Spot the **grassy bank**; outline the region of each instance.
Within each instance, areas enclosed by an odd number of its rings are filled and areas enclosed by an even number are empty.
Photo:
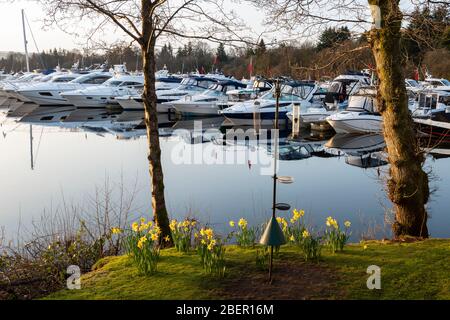
[[[93,271],[82,276],[82,290],[65,290],[49,295],[47,299],[215,299],[233,298],[254,299],[264,298],[295,299],[450,299],[450,240],[435,240],[421,242],[402,243],[366,242],[367,248],[359,244],[347,246],[344,252],[332,255],[325,249],[320,263],[305,263],[296,247],[282,247],[275,261],[275,280],[271,286],[265,283],[267,273],[257,267],[255,261],[256,249],[244,249],[233,246],[227,247],[226,255],[227,263],[227,276],[223,279],[215,279],[204,274],[198,258],[195,254],[188,255],[178,253],[173,249],[162,251],[157,275],[149,277],[140,276],[129,258],[124,256],[107,258],[96,264]],[[381,290],[368,290],[366,286],[368,275],[365,270],[371,265],[381,266]]]

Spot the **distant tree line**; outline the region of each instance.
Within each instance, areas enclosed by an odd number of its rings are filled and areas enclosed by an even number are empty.
[[[321,33],[316,43],[307,42],[297,45],[286,43],[268,48],[262,38],[257,46],[238,49],[226,48],[222,43],[215,48],[203,41],[189,42],[181,47],[175,49],[171,43],[164,44],[157,52],[157,68],[162,69],[165,65],[171,72],[178,73],[198,72],[205,73],[218,70],[237,78],[248,77],[250,73],[269,77],[283,75],[301,79],[319,79],[326,76],[332,77],[348,70],[359,70],[370,68],[374,65],[373,57],[364,34],[355,38],[346,26],[326,29]],[[406,63],[407,76],[412,77],[416,69],[420,72],[422,79],[427,71],[437,77],[450,78],[450,9],[445,6],[425,7],[414,10],[409,24],[403,31],[402,45]],[[88,53],[77,50],[54,49],[37,54],[30,54],[30,65],[32,69],[41,69],[54,68],[58,65],[62,68],[69,68],[78,61],[80,68],[106,62],[111,65],[125,63],[130,71],[141,70],[140,63],[141,59],[139,50],[130,46],[116,45],[101,53]],[[0,60],[0,68],[7,72],[25,70],[24,54],[12,52]]]

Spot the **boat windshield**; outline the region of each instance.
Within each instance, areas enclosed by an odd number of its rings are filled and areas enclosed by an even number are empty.
[[[177,89],[182,90],[197,90],[200,88],[208,89],[214,82],[210,80],[198,80],[190,78],[183,79],[180,85]]]
[[[353,90],[358,82],[359,81],[353,80],[349,80],[345,81],[333,81],[330,86],[328,90],[328,92],[336,93],[346,95],[350,94]]]
[[[450,86],[450,81],[446,79],[443,79],[441,80],[444,85],[446,86]]]
[[[282,86],[281,90],[281,94],[280,101],[298,101],[303,100],[310,94],[314,87],[312,86],[305,85],[297,86],[291,86],[286,84]],[[275,87],[273,87],[270,91],[262,96],[261,95],[261,99],[271,100],[275,100]]]
[[[103,83],[111,78],[111,76],[107,75],[96,75],[88,74],[79,77],[74,80],[70,81],[70,83],[87,84],[96,84],[98,85],[103,84]]]
[[[111,79],[107,81],[103,84],[106,86],[113,87],[117,87],[121,85],[123,81]]]
[[[450,95],[445,95],[447,96],[440,96],[439,99],[439,103],[441,103],[447,106],[450,106]]]
[[[375,96],[369,95],[365,95],[357,94],[349,97],[349,104],[347,110],[352,111],[359,111],[363,110],[372,113],[376,113],[378,112],[377,101]]]
[[[420,86],[418,82],[415,80],[407,80],[407,84],[412,87],[418,87]]]
[[[218,96],[223,95],[222,88],[223,90],[222,86],[219,86],[219,88],[216,86],[211,86],[210,88],[203,92],[203,95],[208,96]]]

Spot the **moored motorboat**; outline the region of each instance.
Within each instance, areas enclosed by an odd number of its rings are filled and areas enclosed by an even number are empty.
[[[228,102],[227,92],[233,90],[247,87],[242,83],[235,80],[225,80],[212,85],[208,89],[201,93],[193,96],[187,96],[182,99],[169,103],[176,111],[176,112],[186,116],[217,115],[220,109],[219,105],[223,105],[227,100]]]
[[[326,118],[327,121],[337,133],[381,133],[383,121],[377,107],[376,88],[372,86],[367,87],[362,87],[354,94],[349,99],[349,107],[344,111],[331,115]]]
[[[255,124],[264,125],[271,125],[274,123],[276,108],[275,89],[273,89],[257,99],[235,104],[234,106],[225,109],[219,112],[235,125],[251,126]],[[292,105],[297,104],[306,109],[312,105],[314,95],[320,88],[316,85],[308,82],[296,81],[289,81],[282,84],[281,91],[278,114],[279,121],[283,122],[287,121],[287,113],[292,110]]]

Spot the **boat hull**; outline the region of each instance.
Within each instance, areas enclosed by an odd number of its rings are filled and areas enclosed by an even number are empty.
[[[381,117],[377,118],[348,119],[339,120],[327,118],[327,122],[332,126],[336,133],[382,133],[382,121]]]
[[[214,115],[218,115],[219,109],[215,102],[211,103],[212,102],[203,103],[205,102],[192,102],[190,103],[182,103],[166,104],[165,106],[169,107],[173,107],[177,113],[188,116],[199,116],[206,115],[210,116]]]
[[[273,125],[275,122],[275,112],[268,112],[246,113],[228,113],[224,112],[223,114],[225,117],[227,119],[235,125],[238,126],[252,126],[256,124],[259,125]],[[287,115],[288,111],[279,111],[279,123],[285,123],[288,119]]]

